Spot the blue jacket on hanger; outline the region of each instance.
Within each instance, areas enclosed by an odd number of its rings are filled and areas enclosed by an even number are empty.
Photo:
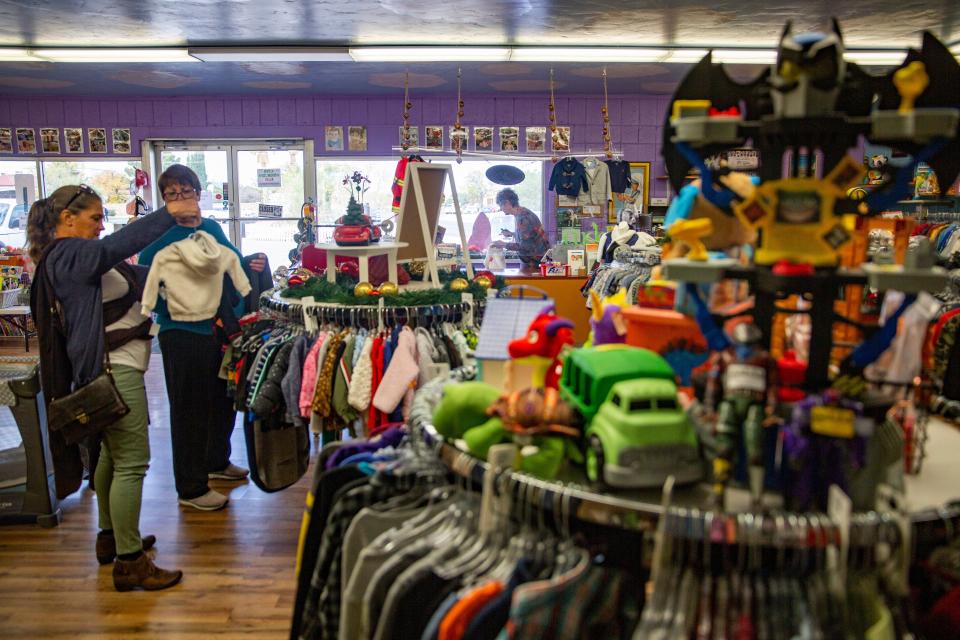
[[[589,185],[583,164],[575,158],[565,158],[557,163],[554,168],[549,182],[548,189],[553,190],[559,195],[577,197],[582,190],[589,191]]]

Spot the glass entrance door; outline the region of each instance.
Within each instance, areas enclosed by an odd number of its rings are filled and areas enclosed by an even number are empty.
[[[200,202],[203,215],[218,220],[226,234],[243,255],[262,253],[267,256],[272,269],[290,263],[289,253],[297,246],[294,239],[303,204],[313,193],[305,193],[306,180],[313,180],[313,175],[305,177],[305,147],[304,143],[238,142],[229,144],[175,143],[159,143],[155,146],[161,172],[176,162],[188,166],[198,174],[203,188]]]

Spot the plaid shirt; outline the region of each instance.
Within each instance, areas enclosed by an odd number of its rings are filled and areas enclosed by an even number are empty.
[[[352,489],[339,499],[328,517],[303,613],[300,634],[301,640],[335,640],[338,635],[342,589],[342,541],[351,522],[361,509],[411,489],[414,478],[395,477],[378,474],[372,478],[368,485]]]
[[[516,216],[516,232],[515,239],[518,246],[518,252],[521,259],[524,263],[538,263],[549,248],[549,242],[540,220],[533,212],[525,208],[521,208],[521,213]]]

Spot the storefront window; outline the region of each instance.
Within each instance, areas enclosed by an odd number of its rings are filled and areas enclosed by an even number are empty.
[[[495,202],[496,193],[504,186],[495,184],[486,178],[485,173],[490,166],[504,164],[517,167],[525,173],[525,181],[512,187],[518,194],[521,204],[543,218],[543,161],[506,161],[470,159],[458,164],[450,157],[426,158],[434,162],[449,163],[453,168],[466,235],[470,238],[476,220],[484,213],[490,221],[492,240],[502,239],[499,234],[502,227],[514,231],[514,219],[500,212]],[[342,183],[344,177],[357,170],[370,179],[372,188],[363,197],[373,221],[382,221],[392,216],[392,188],[397,160],[317,160],[318,223],[331,224],[345,212],[350,195]],[[439,224],[445,231],[443,242],[455,244],[460,243],[450,187],[448,182]],[[322,242],[329,232],[321,228],[319,236]]]
[[[107,235],[125,224],[128,218],[126,206],[134,198],[130,193],[130,185],[134,178],[136,169],[140,168],[141,164],[140,160],[68,161],[51,160],[41,162],[45,192],[50,194],[61,186],[73,184],[87,184],[98,192],[103,199],[105,214],[105,230],[103,235]]]
[[[35,161],[5,161],[0,161],[0,245],[21,248],[26,244],[26,219],[31,205],[38,197],[37,166]]]

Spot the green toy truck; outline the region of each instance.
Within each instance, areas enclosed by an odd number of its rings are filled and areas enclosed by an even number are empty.
[[[640,488],[660,486],[670,474],[679,483],[695,482],[704,475],[696,434],[685,413],[678,405],[674,371],[662,357],[650,350],[622,345],[605,345],[599,347],[574,350],[565,361],[563,374],[559,384],[561,396],[583,415],[587,444],[587,473],[590,480],[618,488]]]

